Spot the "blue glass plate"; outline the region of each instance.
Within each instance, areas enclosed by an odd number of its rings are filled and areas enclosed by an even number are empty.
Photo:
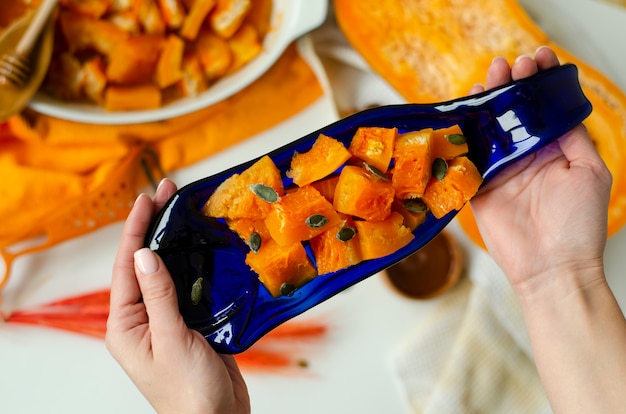
[[[223,172],[192,183],[180,189],[168,202],[155,220],[146,238],[146,244],[163,258],[175,282],[181,312],[188,326],[202,333],[217,351],[223,353],[240,353],[276,326],[326,300],[339,292],[392,265],[425,245],[453,219],[455,211],[438,220],[431,215],[415,231],[415,237],[410,244],[386,257],[367,261],[337,272],[317,277],[296,290],[291,296],[272,297],[244,261],[249,247],[220,220],[201,215],[201,208],[219,184],[233,174],[240,173],[257,160],[253,160]],[[531,77],[476,95],[442,103],[394,105],[366,110],[329,125],[268,154],[285,177],[285,187],[292,183],[285,175],[294,152],[307,152],[321,133],[342,141],[347,147],[356,130],[361,126],[398,127],[399,133],[459,125],[468,141],[469,157],[476,165],[485,180],[489,180],[503,168],[516,160],[556,139],[584,120],[592,111],[591,105],[579,86],[577,67],[568,64],[539,73]],[[194,305],[191,299],[193,284],[199,277],[203,278],[200,302]]]

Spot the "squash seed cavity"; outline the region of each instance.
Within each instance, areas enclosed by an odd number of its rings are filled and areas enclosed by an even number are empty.
[[[258,253],[262,243],[261,235],[257,232],[253,232],[250,236],[248,242],[248,244],[251,249],[254,253]]]
[[[203,283],[203,279],[204,278],[200,277],[193,283],[191,291],[191,301],[192,305],[197,305],[200,301],[202,299]]]
[[[328,218],[323,215],[319,214],[313,214],[307,218],[305,222],[308,227],[313,228],[320,228],[327,224],[329,220],[328,219]]]
[[[447,172],[448,167],[447,163],[444,159],[440,158],[436,158],[433,163],[432,166],[432,175],[440,181],[444,178]]]
[[[466,144],[467,140],[465,136],[461,134],[450,134],[445,136],[445,139],[449,142],[454,145],[461,145]]]
[[[269,203],[273,203],[278,201],[280,197],[276,191],[272,187],[262,184],[251,184],[249,187],[254,193],[256,195],[263,200]]]
[[[357,231],[355,227],[348,226],[344,226],[346,227],[343,227],[337,232],[336,237],[339,241],[346,242],[350,240],[356,235]]]

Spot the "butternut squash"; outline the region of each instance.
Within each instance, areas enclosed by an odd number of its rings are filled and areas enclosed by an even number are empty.
[[[486,0],[479,2],[442,0],[334,0],[334,7],[337,20],[347,39],[375,71],[410,102],[438,102],[466,95],[474,83],[484,82],[484,78],[493,56],[504,56],[510,63],[520,54],[532,54],[540,45],[548,45],[556,52],[562,63],[573,63],[577,65],[583,90],[595,109],[585,123],[591,136],[614,178],[609,209],[609,235],[616,233],[626,222],[626,95],[608,78],[590,65],[553,43],[515,0]],[[461,217],[461,223],[473,239],[479,240],[471,214],[466,212]]]

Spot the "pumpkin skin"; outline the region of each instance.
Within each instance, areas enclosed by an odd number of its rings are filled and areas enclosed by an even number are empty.
[[[584,122],[597,149],[613,176],[613,184],[609,205],[608,236],[613,235],[626,224],[626,96],[617,85],[599,71],[553,42],[547,36],[515,0],[491,0],[455,3],[427,0],[388,1],[382,0],[333,0],[334,10],[340,28],[353,47],[358,51],[374,70],[409,102],[420,103],[440,102],[466,95],[475,83],[482,83],[494,56],[503,56],[511,65],[517,56],[524,54],[532,56],[538,47],[546,45],[555,51],[561,63],[574,63],[578,68],[580,81],[583,91],[592,104],[593,112]],[[471,239],[482,245],[472,214],[463,211],[458,217],[463,228]],[[468,25],[468,15],[473,17]]]
[[[265,224],[273,240],[282,246],[288,246],[300,241],[307,240],[340,223],[341,219],[331,203],[312,186],[305,186],[287,194],[278,202],[272,203],[270,211],[265,220]],[[312,227],[307,224],[307,219],[313,215],[322,215],[328,220],[322,227]]]
[[[357,131],[351,141],[348,150],[354,156],[366,162],[382,172],[386,172],[392,159],[397,133],[397,128],[361,127]]]
[[[432,129],[425,129],[415,132],[407,133],[399,135],[396,141],[396,146],[394,152],[394,167],[392,171],[392,182],[393,186],[396,190],[396,196],[401,199],[408,198],[418,198],[423,195],[431,176],[431,137]]]
[[[353,221],[347,217],[345,219],[342,223],[338,224],[310,240],[310,245],[314,255],[319,276],[320,275],[331,273],[343,269],[356,264],[362,260],[358,240],[358,233],[352,238],[344,242],[338,238],[338,232],[346,226],[356,228]]]
[[[367,220],[383,220],[389,216],[395,195],[395,191],[390,182],[377,178],[363,168],[356,166],[347,165],[343,169],[339,177],[335,191],[333,205],[336,210],[342,213],[355,216]]]
[[[383,257],[392,253],[403,247],[413,240],[414,236],[410,229],[403,225],[403,216],[394,210],[385,221],[355,221],[355,226],[357,230],[359,246],[363,261]]]
[[[296,288],[317,276],[317,272],[307,255],[306,251],[300,242],[297,242],[287,246],[281,246],[273,240],[269,240],[263,244],[257,253],[250,251],[246,256],[246,262],[258,275],[260,281],[275,298],[281,296],[281,286],[285,283],[289,284]]]
[[[288,177],[292,178],[294,183],[301,187],[323,178],[332,173],[339,168],[351,157],[350,153],[341,142],[322,134],[321,133],[310,150],[305,153],[299,153],[295,154],[291,162],[291,168],[285,173]]]
[[[444,177],[440,180],[434,177],[430,181],[422,198],[422,200],[436,218],[441,218],[453,210],[460,210],[477,192],[482,182],[482,177],[474,165],[467,157],[462,156],[453,159],[449,162],[447,171]]]
[[[235,174],[224,181],[214,192],[203,207],[202,213],[211,217],[234,219],[244,218],[251,219],[264,219],[271,210],[271,204],[258,197],[248,186],[256,184],[263,184],[273,188],[280,196],[284,194],[284,188],[280,172],[269,156],[264,156],[240,174]]]

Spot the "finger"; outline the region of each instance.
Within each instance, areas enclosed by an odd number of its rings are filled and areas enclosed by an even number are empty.
[[[543,70],[558,66],[560,63],[557,56],[553,50],[546,46],[541,46],[536,50],[534,59],[539,69],[539,70]]]
[[[149,248],[143,248],[134,253],[137,278],[150,324],[150,330],[153,340],[153,347],[170,338],[179,338],[183,330],[187,330],[179,311],[176,290],[170,274],[160,257]]]
[[[539,71],[537,64],[530,56],[526,55],[520,55],[515,61],[511,68],[511,76],[514,81],[525,78],[531,76],[535,74]]]
[[[505,58],[501,57],[497,57],[493,59],[491,64],[487,72],[486,83],[485,85],[486,89],[491,89],[505,84],[511,82],[511,69],[508,63]]]
[[[469,95],[473,95],[484,92],[485,89],[483,85],[481,84],[476,84],[470,89],[469,94]]]
[[[166,203],[177,190],[176,184],[171,180],[165,177],[159,184],[153,198],[154,203],[155,213],[159,211],[163,208]]]
[[[137,303],[141,296],[135,274],[134,257],[133,259],[134,252],[141,248],[144,242],[145,233],[150,221],[152,215],[153,205],[152,201],[146,194],[140,194],[135,203],[124,225],[120,245],[114,262],[111,289],[111,296],[110,300],[111,312],[115,312],[123,307]]]

